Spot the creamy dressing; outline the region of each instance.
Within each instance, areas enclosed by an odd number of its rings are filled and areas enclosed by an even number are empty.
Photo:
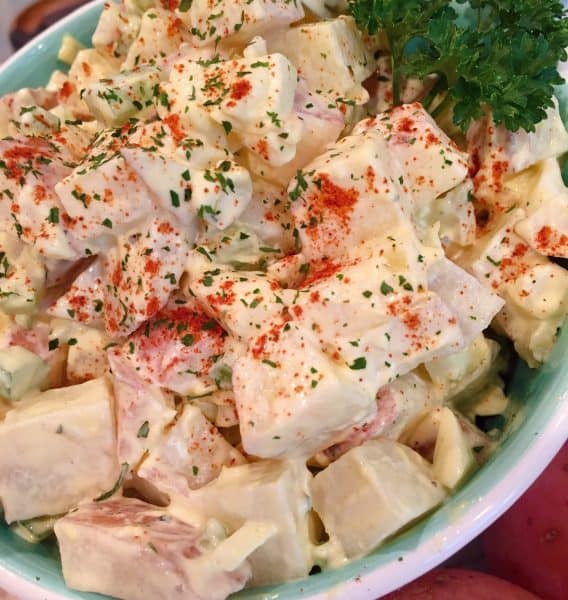
[[[568,150],[568,138],[555,103],[531,134],[494,125],[490,113],[473,123],[465,139],[421,106],[436,78],[403,81],[403,104],[394,108],[391,64],[382,37],[361,34],[343,2],[284,0],[124,1],[105,4],[89,49],[66,37],[59,55],[70,64],[69,73],[55,72],[45,89],[24,89],[0,99],[0,471],[0,497],[8,523],[36,543],[55,526],[67,586],[128,599],[222,598],[247,586],[281,583],[308,575],[314,566],[331,570],[365,554],[442,503],[493,451],[500,431],[486,424],[500,419],[509,406],[500,375],[507,361],[489,326],[511,339],[518,354],[532,367],[545,362],[568,311],[568,274],[553,258],[568,256],[568,197],[557,158]]]

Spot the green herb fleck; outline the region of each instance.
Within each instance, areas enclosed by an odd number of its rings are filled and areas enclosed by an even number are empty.
[[[140,427],[137,433],[137,437],[140,438],[147,438],[149,433],[149,423],[146,419]]]
[[[367,361],[365,357],[357,357],[351,365],[349,365],[349,368],[353,370],[361,370],[366,368],[367,366]]]

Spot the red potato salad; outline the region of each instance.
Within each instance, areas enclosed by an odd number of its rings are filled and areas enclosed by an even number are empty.
[[[568,150],[568,136],[554,92],[562,82],[556,65],[567,57],[568,28],[561,2],[512,1],[230,0],[126,0],[105,3],[89,48],[67,34],[58,53],[62,66],[43,88],[17,90],[0,99],[0,491],[5,520],[17,534],[36,544],[55,533],[68,587],[130,600],[223,599],[247,586],[283,583],[365,556],[408,525],[437,508],[485,462],[499,442],[509,408],[506,373],[517,356],[535,368],[548,359],[568,310],[568,196],[559,160]]]

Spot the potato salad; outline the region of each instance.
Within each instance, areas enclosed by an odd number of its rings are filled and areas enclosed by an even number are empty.
[[[25,88],[0,98],[0,497],[5,520],[17,534],[34,543],[55,534],[68,587],[130,600],[223,599],[245,587],[287,582],[358,559],[440,504],[485,462],[499,440],[509,408],[506,373],[516,355],[534,368],[547,360],[568,311],[568,275],[561,259],[568,258],[568,195],[558,159],[568,151],[568,137],[555,100],[532,131],[506,129],[489,107],[462,132],[444,110],[430,110],[437,91],[436,76],[395,79],[385,36],[362,29],[341,0],[124,0],[105,3],[89,48],[67,34],[60,49],[61,67],[43,88]]]

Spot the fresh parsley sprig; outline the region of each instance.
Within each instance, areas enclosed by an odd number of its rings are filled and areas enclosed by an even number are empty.
[[[463,132],[489,108],[497,125],[503,123],[507,129],[533,131],[536,124],[545,117],[547,108],[553,105],[554,86],[564,82],[557,70],[558,62],[567,59],[568,21],[562,2],[555,0],[451,0],[350,0],[351,11],[359,27],[371,34],[383,29],[389,42],[393,67],[393,98],[395,105],[400,104],[400,80],[402,76],[423,78],[437,74],[438,81],[426,104],[436,95],[439,101],[433,111],[433,115],[452,105],[454,122]]]
[[[384,31],[388,41],[391,54],[393,79],[393,97],[395,105],[400,104],[400,81],[405,65],[405,55],[410,41],[425,36],[429,22],[437,12],[448,4],[447,0],[406,0],[402,1],[392,0],[350,0],[350,10],[359,28],[366,31],[372,35],[380,30]]]

